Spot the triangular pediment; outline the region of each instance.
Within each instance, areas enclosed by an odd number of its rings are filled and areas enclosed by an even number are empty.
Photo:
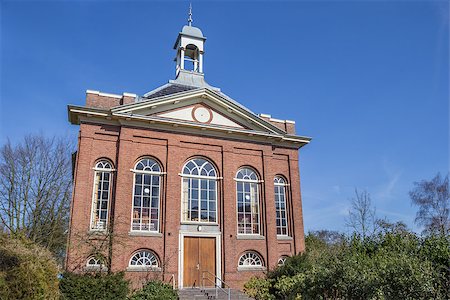
[[[198,104],[190,105],[155,114],[157,117],[177,120],[200,123],[203,124],[208,124],[227,127],[241,128],[245,128],[245,127],[214,109],[203,103],[196,103]]]
[[[232,99],[221,93],[207,88],[200,88],[194,90],[186,91],[175,94],[136,102],[131,104],[118,106],[112,109],[112,113],[133,118],[145,118],[149,120],[164,120],[182,124],[196,124],[207,127],[209,126],[221,128],[232,128],[240,130],[263,132],[277,134],[285,134],[285,132],[256,115]]]

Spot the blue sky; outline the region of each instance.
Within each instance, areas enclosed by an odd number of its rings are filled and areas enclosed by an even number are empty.
[[[446,174],[449,169],[449,7],[447,1],[333,1],[241,2],[193,1],[194,25],[200,27],[206,36],[205,75],[207,81],[257,113],[268,113],[277,118],[296,120],[298,134],[314,137],[312,143],[300,150],[300,166],[305,226],[306,230],[329,229],[345,231],[345,219],[354,188],[370,191],[379,217],[404,221],[416,231],[413,221],[416,209],[411,206],[408,192],[416,181],[433,177],[438,172]],[[186,23],[188,2],[113,1],[4,1],[0,2],[1,16],[1,70],[0,143],[20,140],[25,134],[42,132],[47,135],[68,135],[76,139],[78,128],[67,122],[67,104],[84,104],[86,88],[113,93],[129,92],[142,94],[173,79],[175,71],[173,44],[181,27]]]

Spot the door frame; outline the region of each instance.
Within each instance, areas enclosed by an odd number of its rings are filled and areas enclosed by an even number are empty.
[[[214,233],[208,232],[179,232],[179,244],[178,267],[178,288],[181,289],[183,288],[184,272],[184,237],[210,237],[215,238],[216,242],[215,246],[216,250],[216,276],[221,280],[221,263],[222,259],[221,254],[221,232]],[[216,285],[220,283],[217,279]]]

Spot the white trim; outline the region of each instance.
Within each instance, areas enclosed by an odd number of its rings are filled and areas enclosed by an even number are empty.
[[[181,223],[185,222],[189,222],[205,224],[218,224],[219,211],[218,202],[219,204],[218,193],[218,182],[219,178],[214,176],[208,176],[185,174],[180,173],[178,174],[181,178],[181,190],[180,197],[181,201],[180,205],[181,209],[180,214],[180,221]],[[199,190],[198,217],[200,221],[196,221],[184,220],[184,214],[185,210],[184,203],[185,202],[184,195],[184,178],[202,179],[209,180],[214,180],[215,184],[215,222],[205,222],[201,221],[201,212],[202,212],[201,205],[201,184],[200,181],[198,186]],[[212,162],[205,158],[199,157],[197,158],[203,159],[209,163],[213,167],[216,175],[218,173],[217,170]],[[188,163],[196,158],[192,158],[183,165],[182,169],[183,171]],[[208,221],[209,219],[209,203],[208,204],[207,208],[208,214]],[[209,202],[209,191],[208,189],[208,198],[207,202]],[[189,203],[189,194],[187,200]],[[189,210],[186,214],[189,215]]]
[[[159,272],[162,270],[161,267],[152,267],[134,266],[128,266],[126,269],[127,272]]]
[[[269,118],[271,118],[271,115],[269,114],[264,114],[263,113],[259,114],[260,117]]]
[[[132,199],[131,208],[131,213],[130,232],[147,233],[161,233],[161,209],[162,195],[161,190],[162,182],[161,178],[162,174],[160,172],[156,172],[135,170],[139,172],[133,172],[133,169],[130,169],[133,173]],[[159,199],[158,206],[158,230],[150,230],[151,218],[150,219],[151,213],[151,200],[150,198],[149,217],[149,230],[133,230],[133,224],[134,216],[133,218],[134,208],[135,189],[136,181],[135,181],[137,173],[159,176],[158,181],[159,179],[158,186]],[[142,211],[141,209],[140,224],[140,228],[142,223]],[[142,160],[147,158],[143,158],[136,163],[136,165]],[[157,174],[150,174],[155,173]],[[143,201],[143,199],[140,200]],[[142,208],[142,202],[141,205]]]
[[[285,123],[294,124],[296,124],[296,122],[292,120],[285,120]]]
[[[264,183],[264,180],[259,180],[243,179],[233,178],[233,180],[241,182],[249,182],[260,183]]]
[[[136,98],[137,96],[137,94],[124,92],[123,95],[125,97],[131,97]]]
[[[237,270],[240,272],[245,271],[266,271],[267,269],[266,267],[262,266],[238,266]]]
[[[86,94],[98,94],[101,92],[94,90],[88,90],[90,89],[86,90]]]
[[[209,179],[214,180],[214,179],[218,180],[222,180],[224,178],[222,177],[207,176],[201,175],[191,175],[180,173],[177,174],[181,177],[185,177],[201,179]]]
[[[128,232],[129,237],[130,236],[148,236],[157,237],[161,237],[163,236],[162,233],[154,231],[135,230],[132,230]]]
[[[94,176],[92,192],[91,203],[91,210],[89,227],[89,231],[102,232],[106,232],[107,229],[109,225],[109,221],[110,207],[112,188],[113,176],[113,172],[108,170],[111,170],[109,169],[93,168],[94,170]],[[92,228],[93,223],[93,219],[94,213],[96,209],[94,206],[94,198],[98,192],[95,188],[96,176],[98,172],[102,172],[109,173],[108,188],[107,211],[105,223],[105,228]],[[98,203],[99,199],[97,199]],[[100,185],[100,180],[99,183]],[[102,189],[103,191],[103,186]]]
[[[149,171],[133,169],[130,169],[131,172],[135,173],[139,173],[153,175],[164,175],[168,173],[166,172],[161,172]]]
[[[244,235],[253,236],[261,236],[262,228],[261,220],[262,214],[261,208],[262,198],[260,185],[258,181],[252,180],[241,179],[237,180],[234,178],[236,182],[235,187],[235,197],[236,209],[235,213],[236,215],[236,236],[246,236]],[[255,184],[256,190],[256,195],[257,199],[254,199],[257,205],[258,210],[257,215],[258,213],[258,233],[253,233],[253,215],[254,215],[252,211],[250,211],[251,217],[250,224],[252,233],[248,234],[244,233],[239,233],[239,215],[238,192],[238,188],[237,183],[239,182],[253,184]],[[250,206],[253,200],[250,199]],[[257,176],[256,170],[254,171],[256,175]],[[241,193],[244,194],[244,189]],[[239,172],[242,168],[237,171]],[[251,194],[251,188],[250,191]],[[245,231],[245,226],[244,229]]]
[[[214,233],[198,232],[189,232],[179,231],[179,244],[178,267],[178,288],[181,289],[183,288],[184,264],[184,237],[214,237],[216,240],[216,276],[218,279],[216,284],[220,285],[221,275],[221,263],[222,259],[221,254],[221,232]]]
[[[310,143],[310,140],[304,139],[307,137],[289,138],[283,136],[283,135],[276,133],[268,133],[260,131],[232,128],[223,128],[218,126],[205,125],[200,123],[188,122],[189,121],[184,122],[173,120],[164,119],[156,117],[149,116],[133,115],[126,113],[116,112],[111,113],[113,116],[122,117],[128,119],[142,120],[161,123],[174,125],[173,124],[181,125],[189,127],[201,128],[205,128],[211,130],[225,131],[229,133],[252,134],[256,136],[262,136],[266,137],[279,138],[283,140],[300,143],[304,143],[306,144]],[[86,114],[90,114],[89,112],[83,111],[79,111]],[[107,114],[102,115],[107,117]]]
[[[92,169],[96,171],[102,171],[111,172],[115,172],[116,170],[117,169],[105,168],[99,168],[93,167]]]
[[[275,181],[276,178],[282,178],[284,182],[282,183],[278,182],[274,182],[274,189],[275,188],[277,187],[282,188],[284,199],[284,209],[285,216],[284,219],[286,223],[286,225],[282,225],[283,218],[281,217],[281,213],[283,209],[279,208],[276,207],[282,203],[277,198],[276,190],[274,192],[275,213],[280,213],[280,224],[279,226],[275,226],[277,233],[277,239],[284,239],[279,237],[290,237],[289,222],[290,217],[289,214],[288,206],[288,202],[291,198],[288,198],[288,191],[287,187],[288,185],[287,181],[285,177],[281,175],[277,175],[274,177],[274,181]],[[282,231],[284,227],[286,230],[286,234],[278,234],[278,229],[279,227]],[[275,222],[276,220],[278,218],[275,218]]]
[[[109,115],[106,113],[104,113],[89,111],[77,109],[70,109],[71,112],[77,113],[81,113],[89,115],[92,115],[103,116],[105,117]]]
[[[270,121],[282,123],[285,123],[285,120],[278,119],[272,118],[270,118]]]
[[[236,239],[241,240],[264,240],[265,238],[266,237],[260,234],[246,234],[238,233],[237,232]]]
[[[288,235],[278,235],[277,233],[277,240],[293,240],[293,237],[292,237]]]
[[[166,103],[171,103],[175,99],[179,101],[186,99],[193,98],[204,95],[215,101],[219,105],[224,107],[227,109],[231,109],[233,104],[236,105],[229,100],[220,95],[213,91],[207,88],[202,88],[188,91],[182,96],[180,92],[174,95],[163,96],[156,104],[152,99],[146,101],[134,103],[133,105],[128,105],[125,107],[118,106],[112,109],[113,113],[120,113],[129,112],[137,108],[141,109],[145,108],[149,106],[158,106],[162,105]],[[247,110],[247,115],[238,109],[234,113],[238,114],[245,119],[248,119],[271,132],[282,131],[282,130],[278,128],[275,130],[267,126],[259,121],[257,116]],[[250,115],[255,116],[255,117],[248,116]],[[268,122],[262,119],[260,120],[267,122]],[[227,103],[227,102],[231,103],[231,105]],[[277,127],[269,123],[272,126]]]
[[[220,224],[216,221],[217,222],[213,222],[195,221],[183,221],[183,220],[179,223],[182,225],[191,225],[208,226],[217,226]]]
[[[96,95],[108,97],[121,99],[122,97],[122,95],[113,94],[109,93],[104,93],[99,91],[91,90],[86,90],[86,94],[96,94]]]

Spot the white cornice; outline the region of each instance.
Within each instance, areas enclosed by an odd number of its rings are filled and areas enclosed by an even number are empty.
[[[269,118],[271,118],[271,115],[269,114],[261,114],[263,113],[259,114],[260,117]]]
[[[108,97],[121,99],[122,97],[122,95],[113,94],[107,93],[103,93],[98,91],[92,90],[86,90],[86,94],[92,94],[102,96]]]
[[[309,137],[293,136],[283,136],[273,135],[263,132],[255,132],[249,133],[245,131],[235,130],[227,128],[214,128],[207,126],[198,124],[191,124],[188,127],[186,123],[174,124],[171,122],[161,122],[161,120],[150,120],[138,118],[135,116],[131,117],[115,116],[111,119],[95,115],[88,116],[86,112],[82,114],[77,113],[78,124],[85,122],[89,123],[106,124],[117,126],[130,126],[153,130],[185,134],[192,134],[204,136],[208,136],[214,138],[219,138],[237,140],[246,142],[263,143],[292,148],[300,148],[309,143],[311,139]]]
[[[132,93],[128,93],[127,92],[123,93],[123,96],[126,97],[131,97],[136,98],[137,96],[137,94]]]
[[[281,123],[285,123],[285,120],[278,119],[272,118],[271,118],[268,120],[275,122]]]

